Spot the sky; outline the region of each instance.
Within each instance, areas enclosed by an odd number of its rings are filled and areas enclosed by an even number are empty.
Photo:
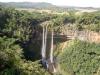
[[[66,6],[73,6],[86,7],[100,7],[100,0],[0,0],[0,2],[46,2],[51,3],[55,5]]]

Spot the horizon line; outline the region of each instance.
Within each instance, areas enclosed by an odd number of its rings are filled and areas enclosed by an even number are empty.
[[[17,1],[19,2],[15,1],[7,1],[9,2],[0,1],[2,3],[21,3],[25,2],[32,3],[48,3],[56,6],[65,7],[76,7],[89,8],[100,8],[100,7],[88,6],[82,6],[70,5],[57,5],[49,2],[45,2],[41,1],[43,2],[38,2],[26,1]]]

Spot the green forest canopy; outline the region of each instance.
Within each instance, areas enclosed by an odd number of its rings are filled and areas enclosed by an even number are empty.
[[[75,15],[74,13],[69,15],[54,15],[43,13],[37,13],[35,12],[31,13],[24,11],[20,11],[10,8],[8,8],[0,7],[0,75],[40,75],[48,75],[50,74],[46,71],[45,70],[39,62],[40,56],[40,51],[36,48],[39,47],[40,47],[39,41],[37,41],[33,40],[37,38],[36,34],[41,33],[42,29],[42,26],[38,25],[41,24],[43,22],[47,21],[51,21],[53,26],[61,26],[69,24],[71,25],[75,25],[77,28],[78,29],[82,28],[83,30],[86,29],[87,29],[99,32],[100,30],[100,15],[98,12],[88,13],[83,13],[83,15],[79,16]],[[74,45],[72,45],[66,49],[64,53],[61,54],[64,54],[60,56],[60,61],[62,68],[63,69],[67,72],[66,67],[70,68],[68,71],[70,70],[77,75],[91,75],[97,72],[98,69],[100,64],[99,60],[100,50],[99,52],[100,46],[99,44],[92,44],[84,42],[79,41],[75,41]],[[25,52],[29,52],[31,49],[35,49],[33,51],[38,55],[31,55],[27,53],[25,55]],[[34,41],[34,45],[33,43],[32,41]],[[58,29],[57,29],[58,31],[60,30]],[[35,59],[35,60],[33,59],[34,57]],[[92,63],[90,62],[91,60],[92,62]],[[31,58],[31,62],[30,60]]]

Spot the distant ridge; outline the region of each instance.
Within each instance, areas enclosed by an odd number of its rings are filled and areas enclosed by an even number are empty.
[[[0,2],[0,5],[9,7],[22,8],[45,8],[52,7],[56,7],[56,6],[50,3],[40,2],[5,2],[7,3]]]
[[[100,9],[100,8],[86,7],[82,7],[68,6],[57,6],[50,3],[42,2],[0,2],[0,6],[1,5],[5,7],[9,7],[20,8],[37,8],[42,9],[40,8],[46,9],[44,8],[49,9],[60,9],[64,10],[69,9]]]

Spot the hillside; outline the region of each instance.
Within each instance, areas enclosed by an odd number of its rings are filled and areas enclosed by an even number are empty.
[[[60,6],[54,5],[50,3],[42,2],[9,2],[3,3],[5,2],[0,2],[0,6],[1,5],[5,7],[5,6],[8,7],[21,8],[29,8],[42,9],[49,9],[62,11],[63,9],[63,11],[70,10],[81,10],[79,9],[83,10],[87,10],[85,9],[90,10],[99,10],[100,8],[86,7],[81,7],[67,6]]]
[[[9,2],[7,3],[0,3],[0,5],[1,5],[9,7],[22,8],[45,8],[52,7],[56,7],[56,6],[49,3],[41,2],[33,2],[35,3],[31,2]]]

